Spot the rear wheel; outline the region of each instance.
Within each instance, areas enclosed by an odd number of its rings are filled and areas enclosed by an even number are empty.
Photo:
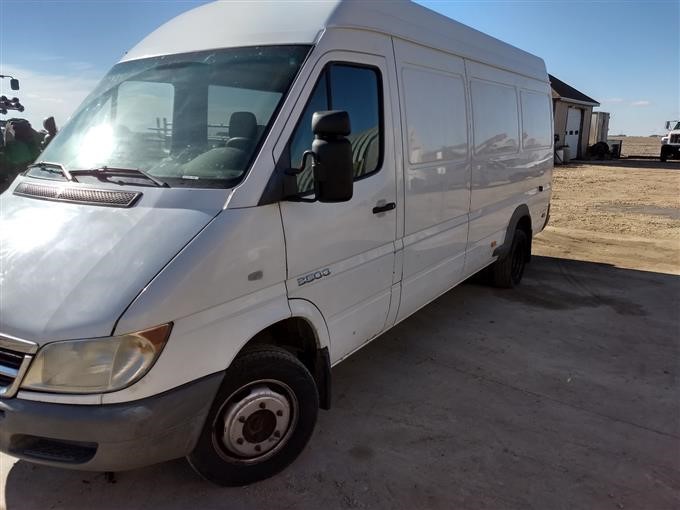
[[[517,229],[514,234],[510,251],[503,257],[495,262],[491,269],[493,285],[500,288],[512,288],[519,284],[522,278],[528,258],[528,238],[526,233],[522,230]]]
[[[216,397],[196,447],[188,457],[189,462],[198,473],[210,481],[223,486],[236,486],[245,485],[274,475],[290,464],[303,450],[314,429],[319,405],[318,394],[314,379],[305,366],[294,356],[286,350],[273,346],[262,346],[244,353],[235,360],[225,374],[225,380]]]

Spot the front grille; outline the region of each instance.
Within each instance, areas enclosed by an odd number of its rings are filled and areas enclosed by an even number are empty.
[[[0,398],[12,398],[16,393],[23,377],[32,359],[32,355],[37,351],[37,344],[30,342],[0,335]]]
[[[12,442],[9,452],[18,456],[63,463],[74,464],[82,464],[92,459],[96,453],[98,445],[95,443],[72,441],[60,440],[42,437],[24,435],[12,436]]]
[[[131,207],[139,198],[143,194],[140,192],[118,191],[85,188],[67,187],[22,182],[14,190],[15,195],[38,199],[56,201],[114,207]]]
[[[670,143],[680,143],[680,134],[671,134],[670,137]]]
[[[8,398],[15,394],[19,381],[18,379],[25,369],[24,365],[30,362],[31,357],[23,354],[3,349],[0,349],[0,397]]]
[[[0,366],[7,366],[12,367],[18,369],[21,364],[23,360],[23,354],[16,353],[10,351],[0,350]]]

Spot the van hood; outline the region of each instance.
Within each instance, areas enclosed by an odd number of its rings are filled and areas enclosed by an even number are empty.
[[[162,268],[221,211],[226,201],[228,190],[116,187],[115,191],[134,191],[143,193],[133,206],[127,208],[52,201],[16,195],[13,191],[21,181],[52,186],[49,181],[20,178],[0,198],[0,333],[42,344],[58,340],[102,337],[111,335],[117,320],[133,300]],[[77,185],[79,191],[90,187]]]

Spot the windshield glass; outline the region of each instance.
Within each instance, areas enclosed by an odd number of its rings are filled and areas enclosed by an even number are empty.
[[[68,170],[90,169],[108,167],[139,169],[173,186],[212,187],[232,187],[244,176],[287,91],[309,50],[309,46],[270,46],[227,49],[157,57],[117,64],[107,75],[41,155],[41,161],[58,163]],[[38,168],[29,171],[29,175],[48,177]],[[63,179],[62,175],[52,172],[48,178]]]

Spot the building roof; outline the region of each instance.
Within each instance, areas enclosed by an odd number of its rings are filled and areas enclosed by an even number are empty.
[[[500,68],[510,70],[546,82],[545,64],[542,59],[419,5],[407,0],[377,1],[351,0],[310,1],[281,0],[273,2],[215,2],[192,9],[169,21],[150,34],[126,54],[123,61],[161,55],[244,46],[283,44],[316,44],[326,29],[341,28],[368,30],[392,35]]]
[[[556,98],[592,106],[600,106],[600,103],[588,96],[555,77],[549,74],[549,78],[553,93],[553,98]]]

